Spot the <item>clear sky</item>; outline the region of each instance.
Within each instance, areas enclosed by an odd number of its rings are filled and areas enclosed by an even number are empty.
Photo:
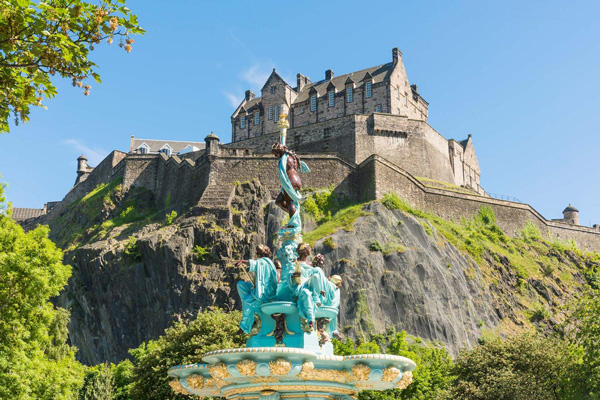
[[[401,48],[410,83],[418,84],[420,93],[429,103],[429,123],[447,138],[463,139],[471,132],[481,167],[481,185],[489,192],[513,196],[530,204],[548,218],[559,218],[568,202],[580,209],[581,224],[600,223],[600,186],[598,169],[600,146],[600,1],[403,1],[264,1],[258,2],[129,0],[128,5],[137,15],[147,34],[137,39],[130,54],[115,46],[101,45],[92,55],[101,68],[103,84],[92,84],[91,96],[86,97],[68,82],[58,82],[59,95],[46,103],[48,110],[34,110],[29,123],[12,128],[12,133],[0,135],[0,172],[9,186],[6,194],[16,207],[42,207],[45,201],[61,200],[75,181],[76,159],[83,152],[94,166],[113,149],[128,151],[130,135],[147,138],[202,141],[212,129],[226,143],[231,139],[230,116],[247,88],[257,94],[273,67],[294,87],[298,71],[315,80],[323,79],[325,70],[332,68],[337,75],[391,61],[391,48]]]

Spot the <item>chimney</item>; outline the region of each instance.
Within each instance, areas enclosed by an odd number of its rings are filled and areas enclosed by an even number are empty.
[[[396,65],[400,61],[402,54],[398,47],[396,47],[392,49],[393,64]]]
[[[334,74],[334,72],[330,69],[329,69],[325,71],[325,78],[328,82],[329,81],[333,78]]]
[[[306,76],[300,73],[298,73],[297,76],[297,92],[300,92],[307,84],[311,82],[309,78]]]
[[[412,90],[416,93],[418,93],[418,86],[416,84],[412,84],[411,87]]]
[[[255,98],[255,94],[250,90],[246,90],[245,93],[245,100],[248,101]]]

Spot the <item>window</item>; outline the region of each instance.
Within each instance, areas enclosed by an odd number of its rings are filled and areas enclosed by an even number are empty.
[[[276,88],[275,86],[271,86],[270,91],[270,93],[274,94],[276,89]]]
[[[242,128],[242,129],[246,127],[246,116],[241,116],[240,121],[240,128]]]
[[[314,95],[312,96],[311,97],[311,103],[310,108],[312,112],[316,111],[317,107],[317,97],[318,96]]]
[[[353,100],[353,89],[350,85],[346,90],[347,90],[347,102],[352,102]]]
[[[329,91],[329,107],[334,107],[335,105],[335,94],[332,90],[330,93]]]
[[[366,85],[366,96],[367,98],[371,98],[372,96],[372,84],[371,82],[367,82]]]
[[[171,155],[171,149],[167,148],[163,148],[159,150],[160,153],[164,153],[167,157],[170,157]]]
[[[376,105],[375,112],[382,112],[382,106],[380,105]]]
[[[139,154],[146,154],[148,153],[148,149],[146,147],[142,146],[137,149]]]
[[[279,119],[280,107],[278,106],[276,106],[275,111],[275,121],[276,123]]]
[[[268,112],[268,119],[271,120],[273,119],[273,108],[274,107],[270,106]]]
[[[396,95],[397,99],[400,99],[400,96],[399,87],[396,87]]]
[[[256,112],[254,116],[254,125],[259,125],[260,121],[260,116],[259,112]]]

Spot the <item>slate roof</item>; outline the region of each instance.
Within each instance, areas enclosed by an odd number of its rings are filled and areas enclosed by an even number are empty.
[[[363,80],[368,72],[372,77],[374,85],[387,79],[394,66],[392,62],[386,64],[375,66],[351,73],[333,77],[332,81],[325,80],[309,83],[302,88],[294,102],[294,104],[306,101],[309,97],[309,92],[311,88],[315,88],[319,96],[325,95],[327,92],[327,87],[330,83],[334,85],[338,91],[345,89],[346,80],[350,79],[354,81],[355,87],[360,87],[364,84]]]
[[[21,221],[29,219],[38,217],[44,214],[44,209],[28,208],[12,208],[12,216],[13,220],[17,221]]]
[[[196,147],[199,149],[205,149],[205,142],[178,141],[168,140],[142,139],[133,137],[132,144],[130,151],[134,151],[144,143],[150,147],[149,152],[152,153],[157,153],[167,143],[171,148],[173,153],[177,153],[179,152],[189,145]]]

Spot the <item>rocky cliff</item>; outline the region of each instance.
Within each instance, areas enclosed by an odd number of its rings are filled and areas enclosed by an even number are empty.
[[[497,232],[492,221],[448,222],[412,209],[404,204],[370,202],[339,210],[320,224],[305,218],[306,236],[326,258],[326,273],[343,275],[340,327],[343,334],[356,337],[394,327],[425,339],[443,343],[453,352],[472,345],[482,334],[520,329],[535,323],[550,328],[560,317],[559,306],[586,285],[586,270],[599,267],[598,259],[565,246],[554,246],[534,234],[514,239]],[[65,261],[73,266],[73,276],[57,304],[71,309],[70,339],[79,349],[78,357],[87,364],[124,359],[129,349],[158,336],[176,320],[191,317],[199,310],[215,305],[230,309],[241,307],[234,285],[240,274],[234,264],[234,259],[251,257],[256,243],[272,244],[284,215],[270,203],[270,194],[256,181],[237,184],[232,190],[231,201],[214,207],[153,209],[151,192],[133,189],[124,194],[117,181],[100,187],[72,205],[50,223],[53,239],[65,249]]]

